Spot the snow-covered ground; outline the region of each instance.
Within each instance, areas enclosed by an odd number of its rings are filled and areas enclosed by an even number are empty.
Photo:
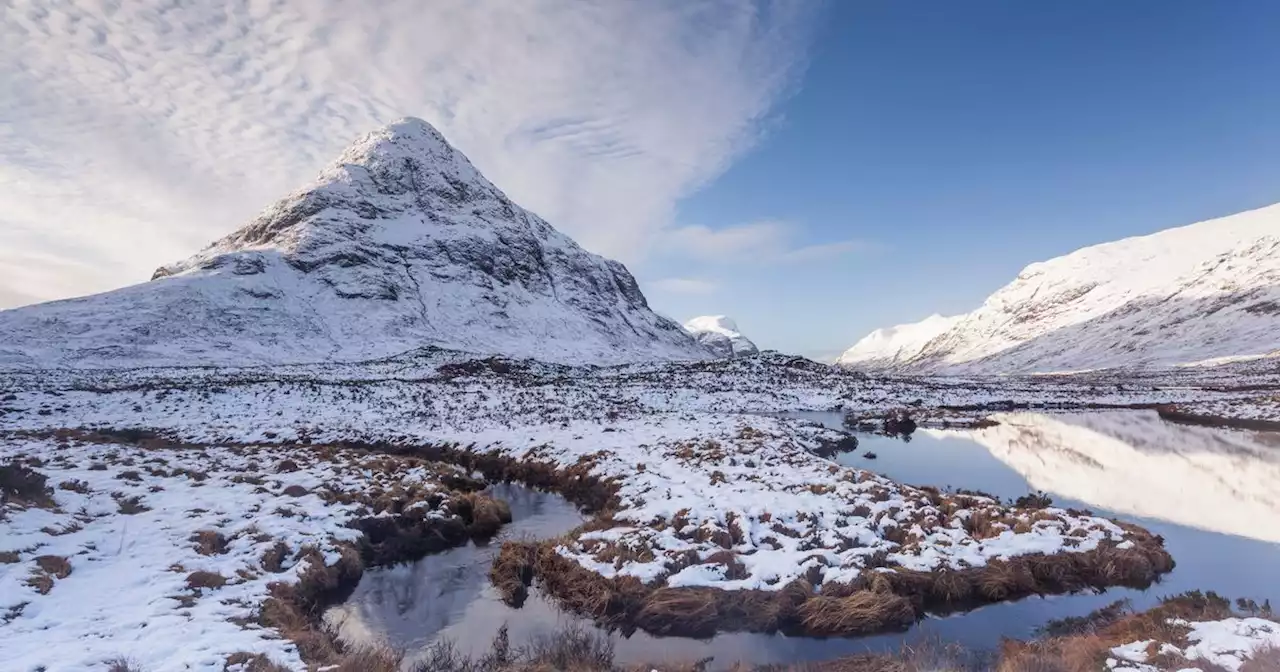
[[[295,582],[310,562],[336,563],[342,542],[358,540],[360,533],[347,525],[368,511],[341,496],[397,487],[447,493],[438,478],[453,468],[431,464],[390,470],[378,464],[379,456],[340,450],[326,454],[300,447],[230,447],[150,448],[94,440],[10,437],[0,441],[0,464],[21,463],[47,477],[53,502],[42,507],[9,503],[0,514],[0,647],[4,670],[62,670],[105,669],[107,660],[128,660],[141,670],[223,670],[229,654],[264,654],[281,664],[300,670],[302,664],[295,646],[275,631],[257,625],[257,613],[274,582]],[[451,515],[445,505],[422,512],[426,517]]]
[[[1096,404],[1190,403],[1249,399],[1257,391],[1145,382],[1038,378],[980,379],[868,378],[845,370],[774,354],[705,362],[576,367],[503,359],[473,360],[458,352],[425,350],[409,356],[356,364],[235,368],[12,372],[0,375],[0,459],[39,457],[60,509],[8,509],[0,550],[19,552],[19,562],[0,566],[0,609],[15,609],[13,618],[0,626],[0,644],[35,665],[48,657],[52,623],[59,639],[94,638],[73,652],[81,662],[119,655],[136,658],[149,670],[214,665],[219,657],[242,649],[296,662],[296,653],[272,632],[227,622],[251,612],[271,581],[296,575],[264,576],[260,558],[267,537],[329,551],[355,533],[346,526],[356,514],[348,505],[322,504],[316,490],[366,489],[379,471],[359,468],[359,457],[327,463],[296,442],[469,446],[520,462],[580,468],[617,489],[613,522],[564,542],[561,555],[605,576],[634,575],[654,585],[773,590],[802,575],[825,583],[850,581],[861,572],[974,567],[1027,554],[1128,548],[1135,533],[1101,518],[1055,509],[1014,509],[982,497],[961,497],[903,486],[869,472],[837,465],[812,451],[840,434],[802,421],[769,415],[784,411],[841,409],[862,417],[905,407],[922,419],[980,418],[1011,403],[1073,408]],[[187,449],[87,444],[43,438],[65,428],[145,429],[201,448]],[[41,554],[68,558],[72,571],[43,596],[25,583]],[[229,542],[226,555],[200,556],[188,538],[204,528],[219,529]],[[188,573],[201,568],[229,578],[224,587],[196,595],[184,587]],[[177,653],[144,646],[157,631],[207,643]],[[123,598],[80,594],[107,585],[139,585]],[[118,503],[136,495],[148,510],[124,516]],[[398,476],[430,487],[436,473],[406,471]],[[302,468],[278,474],[272,465],[287,457]],[[55,488],[62,482],[84,481],[86,493]],[[118,607],[133,620],[102,617]],[[155,621],[144,631],[126,625]]]
[[[1185,645],[1149,640],[1134,642],[1113,648],[1111,652],[1114,657],[1106,660],[1108,669],[1138,672],[1165,672],[1168,668],[1149,664],[1154,654],[1183,658],[1189,663],[1187,669],[1197,669],[1195,663],[1202,661],[1236,672],[1258,651],[1266,647],[1280,647],[1280,622],[1256,617],[1238,618],[1234,617],[1215,621],[1189,621],[1174,619],[1169,623],[1189,629]]]

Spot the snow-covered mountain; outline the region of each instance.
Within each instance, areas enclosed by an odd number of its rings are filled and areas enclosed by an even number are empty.
[[[703,358],[711,355],[675,323],[652,312],[631,273],[621,264],[587,252],[536,215],[514,204],[426,122],[410,118],[393,123],[356,141],[310,185],[271,205],[250,223],[188,259],[156,270],[152,281],[97,295],[0,311],[0,366],[106,366],[278,363],[375,358],[430,345],[482,353],[581,363]]]
[[[1156,368],[1215,360],[1280,354],[1280,204],[1231,216],[1081,249],[1068,255],[1026,267],[1015,280],[989,297],[979,309],[959,317],[921,344],[921,337],[941,322],[888,329],[880,338],[868,337],[845,354],[846,364],[921,373],[1021,373],[1067,371],[1117,367]]]
[[[720,357],[735,357],[753,355],[759,352],[757,346],[740,332],[734,320],[723,315],[695,317],[685,322],[684,327],[696,340]]]
[[[846,351],[836,360],[836,364],[860,368],[891,368],[909,362],[918,355],[929,341],[948,330],[960,317],[947,317],[935,314],[919,322],[878,329],[862,339]]]

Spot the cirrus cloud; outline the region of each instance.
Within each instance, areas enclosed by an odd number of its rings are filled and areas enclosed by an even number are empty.
[[[670,255],[726,264],[742,262],[761,263],[807,263],[836,258],[848,254],[876,249],[875,245],[866,241],[851,239],[797,246],[793,242],[802,235],[799,227],[787,222],[768,220],[716,229],[695,225],[668,229],[661,234],[660,247]]]
[[[796,85],[815,11],[805,0],[623,2],[612,0],[469,0],[357,2],[353,0],[231,0],[227,2],[156,3],[109,0],[0,0],[0,160],[0,306],[106,289],[147,278],[155,266],[183,257],[246,221],[260,208],[306,181],[355,136],[403,115],[421,116],[436,125],[502,189],[593,250],[633,262],[653,247],[671,221],[674,203],[716,176],[757,141],[771,109]]]

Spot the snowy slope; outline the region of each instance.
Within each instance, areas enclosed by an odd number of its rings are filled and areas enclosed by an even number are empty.
[[[757,346],[739,331],[735,321],[723,315],[703,316],[692,318],[684,324],[684,329],[698,341],[720,357],[733,357],[753,355],[759,352]]]
[[[540,218],[513,203],[425,121],[406,118],[357,140],[310,185],[269,207],[252,222],[189,259],[159,269],[150,282],[102,294],[0,312],[0,366],[100,366],[274,363],[381,357],[428,345],[565,362],[612,362],[709,357],[708,353],[675,323],[652,312],[629,271],[619,263],[587,252]]]
[[[1015,280],[989,297],[979,309],[962,316],[911,356],[888,362],[888,367],[901,371],[939,373],[1030,373],[1117,367],[1156,368],[1223,358],[1280,354],[1280,204],[1157,233],[1084,248],[1068,255],[1026,267]],[[910,351],[916,347],[916,330],[909,329],[877,346],[881,352]]]
[[[935,314],[919,322],[878,329],[862,339],[846,351],[837,359],[836,364],[858,368],[890,368],[910,361],[917,356],[929,341],[946,331],[958,321],[961,317],[946,317]]]

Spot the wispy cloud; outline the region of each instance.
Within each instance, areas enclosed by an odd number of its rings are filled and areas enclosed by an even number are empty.
[[[802,263],[830,259],[873,248],[872,244],[859,240],[844,240],[798,246],[794,242],[802,233],[796,225],[780,221],[763,221],[717,229],[697,225],[674,228],[664,232],[661,237],[661,247],[666,254],[711,262],[726,263]]]
[[[147,278],[153,267],[182,257],[246,221],[255,211],[306,181],[355,136],[402,115],[422,116],[436,125],[500,187],[590,248],[631,262],[652,247],[670,221],[674,202],[714,178],[756,141],[773,105],[793,87],[802,63],[814,5],[803,0],[618,2],[614,0],[478,0],[467,2],[317,0],[305,3],[266,0],[190,3],[119,2],[115,0],[0,0],[0,194],[0,308],[22,297],[48,298],[103,289]],[[30,260],[32,251],[60,261],[39,267]]]
[[[674,277],[661,279],[645,284],[653,290],[674,294],[697,295],[704,295],[716,292],[719,288],[719,284],[713,281],[699,278],[678,278]]]

